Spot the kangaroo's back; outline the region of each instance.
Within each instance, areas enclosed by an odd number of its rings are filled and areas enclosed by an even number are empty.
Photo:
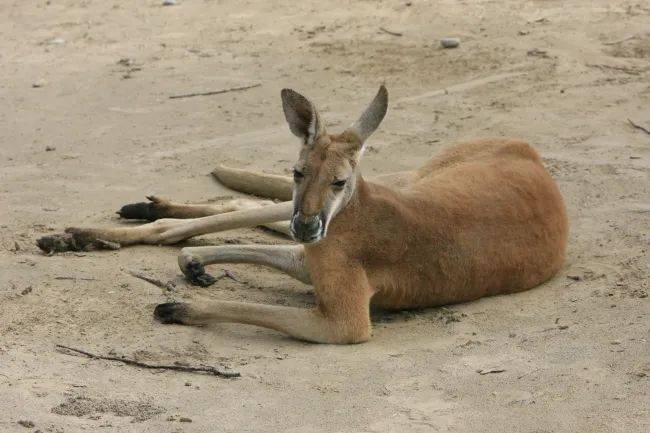
[[[413,180],[416,181],[425,178],[442,170],[473,161],[484,162],[492,160],[518,158],[525,159],[541,163],[539,155],[535,149],[527,143],[521,140],[506,138],[486,138],[460,143],[455,146],[445,150],[435,156],[420,168],[415,171]]]
[[[558,187],[543,166],[537,152],[525,142],[507,139],[489,139],[464,143],[443,152],[414,173],[411,183],[404,191],[402,204],[403,230],[398,227],[389,235],[409,246],[403,250],[407,256],[398,262],[400,269],[393,269],[390,274],[400,276],[384,287],[377,302],[385,306],[397,303],[397,307],[420,307],[467,301],[489,295],[508,293],[529,289],[551,278],[563,264],[568,232],[568,224],[564,204]]]

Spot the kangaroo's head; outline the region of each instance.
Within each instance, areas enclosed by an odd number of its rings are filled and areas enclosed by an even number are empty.
[[[294,185],[293,196],[294,208],[291,224],[291,232],[296,240],[303,243],[317,242],[326,236],[329,223],[336,214],[346,206],[355,191],[359,160],[363,152],[364,142],[376,129],[386,114],[388,99],[387,89],[382,85],[374,99],[358,120],[340,134],[328,134],[314,105],[306,98],[293,90],[285,89],[281,92],[284,113],[292,133],[303,141],[298,161],[294,166]]]

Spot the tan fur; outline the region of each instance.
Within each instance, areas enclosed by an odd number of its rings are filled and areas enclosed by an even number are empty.
[[[488,139],[464,143],[445,151],[414,172],[400,175],[399,188],[366,181],[357,173],[355,192],[349,202],[331,221],[327,236],[318,243],[304,245],[300,259],[314,288],[317,304],[315,310],[299,312],[282,306],[272,309],[254,304],[239,303],[236,307],[220,302],[189,307],[176,315],[175,322],[198,324],[225,321],[257,324],[279,330],[295,337],[320,342],[349,343],[365,341],[370,338],[369,304],[388,309],[420,308],[469,301],[485,296],[511,293],[532,288],[551,278],[562,265],[568,232],[568,224],[562,199],[557,186],[543,167],[535,150],[523,141],[507,139]],[[303,212],[314,212],[332,197],[330,181],[356,164],[356,154],[350,151],[351,140],[331,135],[317,139],[311,151],[303,152],[298,164],[307,174],[300,192]],[[193,260],[206,264],[234,260],[214,246],[210,258],[193,248],[183,250],[184,263]],[[262,261],[250,255],[246,262],[262,263],[295,274],[296,263],[279,259]]]
[[[273,267],[315,287],[316,307],[309,309],[220,301],[197,304],[173,303],[156,306],[155,316],[164,323],[203,324],[222,322],[239,322],[272,328],[300,339],[329,343],[358,343],[371,338],[370,304],[387,309],[421,308],[474,300],[486,296],[517,292],[535,287],[552,277],[562,267],[568,234],[568,223],[562,198],[556,185],[543,166],[536,151],[525,142],[512,139],[483,139],[460,144],[439,154],[418,170],[385,177],[379,182],[366,182],[357,168],[364,140],[375,130],[386,112],[387,94],[384,86],[354,126],[338,135],[327,134],[313,104],[293,90],[283,90],[283,108],[292,132],[303,140],[293,191],[294,201],[264,206],[243,201],[219,207],[212,205],[181,205],[165,202],[163,216],[200,217],[187,220],[165,219],[138,227],[111,229],[75,229],[80,236],[128,243],[170,243],[214,231],[305,218],[304,231],[322,230],[320,237],[305,237],[305,245],[281,246],[227,246],[184,248],[179,257],[180,268],[194,284],[211,284],[204,266],[215,263],[253,263]],[[222,167],[215,171],[230,185],[244,185],[247,191],[269,191],[286,199],[290,183],[277,176],[270,176],[273,188],[256,187],[250,183],[263,182],[265,175],[240,172]],[[327,219],[326,224],[312,225],[313,218]]]
[[[518,140],[492,139],[465,143],[443,153],[415,172],[409,184],[401,189],[393,189],[357,179],[357,192],[346,208],[331,222],[327,237],[317,244],[305,246],[306,258],[311,274],[321,275],[322,263],[336,262],[342,269],[357,263],[366,274],[373,293],[373,303],[391,309],[426,307],[472,300],[485,296],[525,290],[544,282],[556,273],[563,261],[568,229],[568,224],[561,196],[554,182],[542,166],[537,153],[527,144]]]

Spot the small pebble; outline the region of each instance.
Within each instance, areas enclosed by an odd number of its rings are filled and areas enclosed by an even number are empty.
[[[54,38],[53,38],[47,41],[48,44],[55,45],[61,45],[65,43],[66,42],[65,39],[58,37]]]
[[[46,85],[46,81],[43,79],[39,79],[32,83],[32,87],[34,88],[38,88],[43,87]]]
[[[458,38],[448,37],[450,38],[445,38],[441,39],[440,43],[443,48],[455,48],[459,46],[460,44],[460,39]]]
[[[176,1],[177,0],[164,0],[163,2],[163,6],[172,6],[177,4]]]

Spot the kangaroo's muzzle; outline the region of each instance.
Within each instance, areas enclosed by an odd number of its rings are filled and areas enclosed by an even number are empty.
[[[307,217],[302,216],[300,212],[296,212],[292,218],[290,228],[294,239],[302,243],[310,243],[318,241],[322,238],[324,225],[321,215],[319,214]]]

